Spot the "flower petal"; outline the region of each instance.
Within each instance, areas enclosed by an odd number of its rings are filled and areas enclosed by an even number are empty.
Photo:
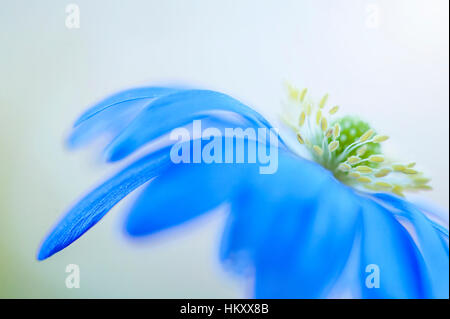
[[[279,171],[273,175],[259,176],[254,184],[234,202],[222,249],[222,259],[242,271],[253,268],[255,272],[255,298],[311,298],[324,297],[338,277],[345,265],[353,245],[358,222],[358,206],[355,202],[355,194],[348,188],[337,182],[327,171],[315,164],[301,159],[291,159],[287,157],[280,160]]]
[[[174,88],[152,87],[144,87],[127,90],[120,92],[105,99],[96,104],[84,113],[80,117],[75,123],[74,128],[67,141],[67,145],[71,148],[76,148],[84,145],[104,133],[109,133],[114,137],[128,125],[145,106],[147,106],[152,99],[178,91]]]
[[[143,99],[151,99],[166,95],[178,91],[178,90],[174,88],[158,87],[143,87],[139,88],[129,89],[116,93],[102,100],[91,107],[86,111],[75,121],[74,126],[75,127],[79,125],[83,122],[87,120],[101,112],[107,109],[120,103],[128,102]]]
[[[388,194],[375,194],[374,196],[382,201],[382,203],[389,205],[388,209],[395,214],[405,219],[411,223],[414,229],[420,251],[426,265],[427,280],[429,284],[427,297],[434,298],[448,298],[449,294],[449,264],[448,241],[448,233],[442,227],[438,227],[434,222],[430,220],[416,207],[412,204],[401,199]],[[446,237],[448,242],[443,241],[441,236]]]
[[[118,202],[136,188],[163,171],[170,162],[169,153],[168,149],[164,149],[149,155],[135,162],[102,184],[92,191],[82,199],[72,208],[52,230],[43,243],[37,257],[39,261],[47,258],[69,245],[83,234],[94,225]]]
[[[360,278],[363,298],[425,298],[425,285],[423,275],[423,261],[418,250],[411,237],[401,224],[397,221],[391,212],[371,199],[362,197],[360,202],[362,206],[363,222],[361,250]],[[374,272],[379,270],[379,287],[373,287],[366,282],[372,279],[371,275],[378,276]],[[366,268],[371,265],[375,265],[377,270]]]
[[[221,148],[222,161],[209,163],[193,163],[193,153],[196,147],[202,153],[212,140],[200,140],[184,142],[184,145],[188,145],[190,150],[190,163],[184,163],[174,164],[172,168],[154,180],[147,186],[130,211],[126,224],[126,231],[133,236],[148,235],[182,223],[209,211],[226,201],[233,201],[235,195],[240,193],[243,184],[247,181],[258,176],[261,163],[257,159],[256,163],[239,163],[227,164],[223,160],[226,153],[236,155],[238,149],[237,144],[238,140],[242,141],[243,150],[249,150],[249,143],[255,143],[255,151],[262,146],[255,141],[250,141],[246,139],[216,136],[217,146]]]
[[[133,236],[147,235],[178,225],[213,209],[226,201],[231,200],[238,189],[243,174],[247,171],[234,165],[198,163],[200,164],[178,164],[151,182],[145,189],[131,209],[126,222],[126,232]]]
[[[196,119],[208,117],[208,112],[217,111],[225,111],[237,113],[249,122],[250,126],[257,127],[265,127],[270,128],[271,126],[261,115],[240,102],[224,94],[218,92],[203,90],[188,90],[164,96],[151,102],[149,106],[139,114],[135,120],[109,145],[105,151],[105,157],[111,161],[121,160],[148,142],[167,133],[171,130],[189,123]]]
[[[96,138],[108,134],[110,138],[109,142],[131,123],[132,120],[150,103],[151,99],[136,99],[115,104],[114,107],[110,107],[103,110],[92,117],[82,122],[73,129],[67,140],[67,146],[72,149],[78,148],[83,146],[94,140]]]

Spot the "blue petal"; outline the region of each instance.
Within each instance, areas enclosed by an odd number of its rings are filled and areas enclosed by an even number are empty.
[[[69,245],[83,234],[94,225],[118,202],[132,191],[153,177],[161,173],[170,163],[169,152],[167,148],[147,156],[132,164],[114,176],[92,191],[75,205],[52,230],[43,243],[37,257],[39,261],[47,258]]]
[[[70,148],[74,148],[82,146],[102,134],[107,133],[114,137],[129,124],[144,107],[147,106],[152,99],[178,91],[172,88],[150,87],[143,87],[124,91],[107,98],[101,101],[92,107],[87,111],[76,121],[73,131],[69,137],[67,143]]]
[[[271,126],[261,115],[240,102],[224,94],[212,91],[200,90],[188,90],[164,96],[150,103],[149,107],[142,111],[132,123],[109,145],[105,151],[106,158],[112,161],[119,160],[127,156],[148,142],[167,133],[172,129],[189,124],[192,120],[212,116],[210,112],[217,111],[225,111],[237,113],[249,122],[250,126],[257,127],[265,127],[270,128]]]
[[[133,236],[147,235],[178,225],[213,209],[222,203],[231,199],[241,179],[242,170],[237,169],[230,165],[222,165],[222,166],[203,164],[182,164],[178,165],[153,181],[147,186],[131,210],[126,223],[126,231]]]
[[[109,142],[131,123],[131,122],[143,108],[147,106],[152,99],[141,99],[135,100],[127,101],[114,105],[114,107],[107,108],[94,116],[82,122],[74,128],[67,140],[67,146],[72,149],[81,147],[92,141],[96,138],[105,135],[109,134]]]
[[[356,195],[352,191],[335,180],[327,171],[315,164],[301,159],[280,156],[279,171],[273,175],[260,175],[241,197],[233,202],[232,213],[224,239],[222,250],[222,258],[233,266],[243,268],[238,270],[246,270],[245,268],[255,268],[255,298],[307,298],[324,297],[345,266],[353,244],[358,223],[358,206],[355,202]]]
[[[375,194],[374,196],[382,201],[382,203],[390,205],[391,212],[405,219],[411,223],[417,236],[418,245],[426,265],[427,283],[429,284],[427,297],[432,298],[448,298],[449,294],[449,262],[448,241],[448,233],[446,230],[427,218],[419,209],[412,204],[401,199],[388,194]],[[447,238],[447,241],[443,241],[442,237]]]
[[[244,181],[259,172],[259,162],[251,164],[204,163],[192,163],[192,151],[190,157],[191,163],[174,164],[172,168],[154,180],[147,186],[131,209],[126,224],[126,231],[133,236],[148,235],[182,223],[210,210],[227,201],[232,201],[235,195],[239,193]],[[221,154],[223,155],[230,150],[235,154],[236,138],[215,137],[220,140],[222,148]],[[198,146],[201,151],[210,142],[202,140]],[[185,142],[193,150],[195,141]],[[245,138],[243,146],[247,149],[249,141]],[[226,144],[226,140],[235,142]]]
[[[396,220],[392,213],[385,208],[369,198],[361,198],[363,221],[361,252],[360,277],[363,298],[422,298],[426,297],[426,289],[424,281],[424,276],[423,261],[417,248],[411,237],[401,224]],[[376,265],[379,270],[380,283],[378,288],[366,285],[366,281],[374,270],[366,269],[370,265]]]
[[[130,89],[119,92],[104,99],[97,103],[82,114],[75,122],[74,127],[78,126],[83,122],[89,119],[93,116],[105,110],[106,109],[121,103],[143,99],[151,99],[172,93],[178,90],[173,88],[159,87],[143,87],[139,88]]]

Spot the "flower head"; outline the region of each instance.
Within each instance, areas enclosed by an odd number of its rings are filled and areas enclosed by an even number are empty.
[[[339,105],[327,107],[328,94],[324,95],[318,103],[314,103],[308,96],[307,89],[300,90],[288,84],[288,103],[289,110],[283,117],[284,122],[295,131],[299,143],[304,145],[310,153],[313,160],[332,172],[337,179],[346,184],[355,187],[362,187],[368,190],[375,191],[391,192],[400,196],[404,196],[403,191],[427,190],[432,188],[428,185],[429,179],[415,169],[415,162],[401,163],[391,160],[383,154],[381,144],[390,138],[386,135],[379,134],[368,123],[354,116],[338,116]]]
[[[394,185],[376,184],[383,175],[390,176],[397,172],[407,177],[413,166],[389,166],[378,145],[387,138],[378,134],[364,122],[351,118],[334,118],[337,108],[326,109],[327,95],[314,107],[306,97],[306,91],[292,90],[293,100],[300,100],[299,115],[286,118],[298,134],[298,142],[306,144],[316,162],[298,156],[280,137],[278,152],[278,170],[272,174],[260,174],[259,167],[264,157],[241,163],[226,163],[199,161],[175,162],[171,160],[172,146],[160,147],[137,160],[92,190],[65,214],[43,242],[37,258],[43,260],[67,247],[94,225],[119,201],[141,185],[147,183],[126,217],[125,230],[132,236],[150,235],[185,222],[210,211],[224,202],[230,207],[219,255],[224,264],[234,271],[252,276],[253,296],[259,298],[317,298],[330,296],[333,291],[350,290],[354,296],[369,298],[448,298],[448,230],[427,216],[430,212],[383,191],[394,191]],[[227,95],[212,91],[154,87],[146,87],[118,93],[96,104],[77,120],[68,144],[73,147],[82,145],[107,132],[112,138],[104,151],[106,162],[119,161],[176,128],[190,124],[193,120],[203,119],[210,127],[252,129],[272,128],[271,124],[257,112]],[[220,137],[216,141],[197,137],[182,141],[181,148],[194,146],[203,153],[213,149],[221,154],[236,154],[239,147],[249,148],[252,142],[244,136]],[[366,284],[368,267],[374,265],[380,270],[381,284],[374,289]],[[382,193],[360,191],[346,185],[370,184]],[[258,152],[275,146],[257,141]],[[345,272],[350,274],[351,280],[343,280]],[[425,186],[426,180],[416,182]]]

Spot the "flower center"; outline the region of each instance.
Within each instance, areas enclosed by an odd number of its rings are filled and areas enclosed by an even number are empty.
[[[387,135],[380,135],[366,122],[354,116],[346,116],[337,118],[338,106],[327,107],[328,93],[316,104],[307,96],[307,89],[300,90],[288,85],[288,94],[287,109],[282,119],[297,135],[298,142],[306,147],[315,161],[332,172],[336,178],[344,183],[353,187],[363,187],[372,191],[387,191],[402,196],[404,191],[427,190],[432,188],[428,184],[429,180],[420,172],[414,169],[416,163],[403,164],[387,159],[382,152],[381,143],[389,139]]]

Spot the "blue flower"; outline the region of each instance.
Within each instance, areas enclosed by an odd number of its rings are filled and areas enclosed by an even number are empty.
[[[378,143],[388,138],[377,134],[362,121],[346,118],[329,123],[324,115],[325,96],[316,108],[305,100],[306,91],[291,90],[291,99],[300,101],[300,111],[290,123],[297,133],[297,139],[311,151],[312,161],[301,157],[279,137],[277,171],[272,174],[261,174],[260,167],[267,164],[259,158],[254,162],[238,163],[174,162],[171,157],[171,145],[162,147],[143,156],[93,190],[73,207],[52,230],[41,246],[37,258],[42,261],[68,246],[99,221],[114,205],[131,192],[148,181],[126,220],[125,230],[132,236],[149,235],[183,223],[209,211],[223,203],[229,203],[229,214],[220,250],[220,260],[234,271],[253,276],[255,298],[320,298],[329,296],[334,291],[349,289],[357,296],[365,298],[448,298],[449,288],[448,231],[430,218],[427,212],[397,196],[412,188],[425,188],[426,182],[408,165],[393,164],[388,168],[378,165],[385,160],[379,152]],[[76,122],[68,143],[72,147],[79,147],[101,135],[109,134],[111,141],[104,150],[104,156],[109,162],[122,160],[148,143],[172,131],[200,119],[210,127],[223,128],[272,128],[269,122],[251,108],[224,94],[205,90],[188,90],[159,87],[146,87],[121,92],[102,101],[84,113]],[[251,140],[241,137],[228,137],[218,137],[221,153],[235,152],[240,141],[248,148]],[[415,175],[402,184],[382,181],[372,183],[368,181],[386,176],[392,169],[404,176]],[[208,145],[208,140],[192,138],[180,145],[193,148],[196,142],[203,152]],[[379,284],[374,287],[367,283],[370,269],[379,271]],[[308,120],[315,121],[319,130],[302,128]],[[356,139],[344,140],[358,130],[364,133]],[[258,142],[258,147],[268,152],[273,146]],[[370,191],[361,191],[360,185],[371,186]],[[328,112],[333,115],[338,108],[334,107]],[[384,188],[395,195],[379,191]]]

